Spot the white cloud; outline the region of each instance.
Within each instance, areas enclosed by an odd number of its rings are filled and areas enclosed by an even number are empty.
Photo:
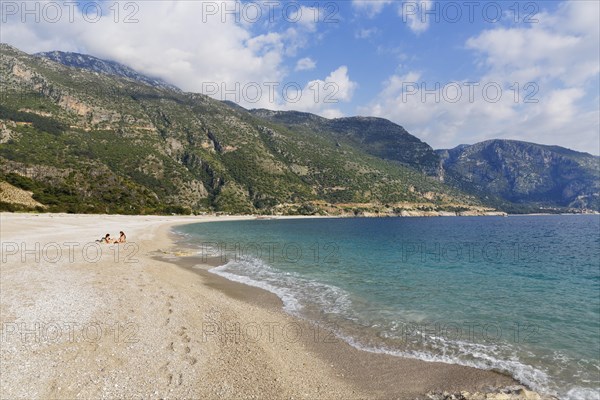
[[[466,41],[466,46],[479,56],[480,76],[449,82],[439,82],[438,99],[426,90],[435,90],[436,84],[416,71],[403,75],[393,75],[383,82],[383,88],[375,100],[360,109],[361,113],[389,118],[401,124],[411,132],[437,148],[453,147],[462,143],[472,143],[493,138],[507,138],[557,145],[598,154],[600,150],[600,107],[598,95],[598,75],[600,71],[598,26],[589,15],[598,15],[598,2],[577,1],[563,3],[554,14],[538,14],[539,24],[533,24],[528,28],[517,26],[510,28],[500,27],[482,32]],[[496,102],[491,102],[496,84],[502,88],[502,97]],[[461,88],[462,96],[454,102],[454,89]],[[489,90],[487,101],[483,90],[486,83]],[[480,86],[469,86],[468,81],[477,82]],[[470,87],[475,98],[470,99]]]
[[[292,8],[290,12],[286,14],[286,20],[295,23],[302,25],[307,31],[311,32],[315,32],[317,29],[317,23],[323,20],[323,10],[318,7],[311,7],[301,6],[296,8]]]
[[[591,80],[597,80],[600,69],[600,32],[598,28],[597,16],[600,12],[600,1],[568,1],[561,4],[555,14],[543,13],[536,17],[540,21],[527,28],[500,28],[484,31],[478,35],[467,40],[466,47],[478,53],[481,65],[488,68],[487,75],[491,77],[503,77],[506,81],[521,82],[537,82],[541,87],[556,84],[567,86],[583,86]]]
[[[385,7],[393,3],[393,0],[352,0],[352,5],[356,11],[361,13],[365,13],[367,17],[372,18],[382,12]]]
[[[286,95],[290,99],[297,99],[294,101],[289,101],[284,103],[278,107],[280,109],[301,111],[314,113],[329,118],[345,116],[338,106],[341,103],[346,103],[352,100],[357,83],[351,80],[349,75],[347,66],[342,66],[331,72],[324,80],[319,79],[311,81],[303,88],[299,90],[289,90]]]
[[[403,21],[409,28],[414,33],[418,35],[428,30],[430,25],[429,20],[430,16],[426,15],[425,11],[430,10],[433,2],[432,0],[410,1],[404,0],[401,5],[398,11],[399,15],[401,16]]]
[[[237,2],[233,0],[225,0],[218,2],[166,1],[136,2],[138,9],[134,16],[138,23],[125,23],[124,19],[133,9],[124,9],[124,3],[117,3],[121,8],[116,23],[114,11],[103,8],[103,16],[95,23],[86,21],[79,10],[75,10],[74,20],[70,22],[68,9],[63,9],[63,16],[58,22],[22,23],[19,15],[9,18],[7,22],[2,24],[2,41],[28,52],[56,50],[81,52],[120,62],[148,75],[159,77],[177,85],[187,91],[204,92],[207,86],[229,89],[255,82],[261,85],[270,82],[284,82],[288,71],[285,66],[288,57],[293,57],[299,49],[307,45],[312,35],[318,34],[314,9],[303,6],[297,14],[287,16],[294,22],[285,22],[280,31],[268,31],[253,33],[264,26],[241,21],[234,15],[223,13],[224,7],[231,10]],[[269,106],[269,96],[263,96],[258,103],[247,104],[240,98],[242,105]],[[40,1],[41,9],[47,4],[63,4],[49,1]],[[207,4],[218,9],[216,14],[210,13]],[[213,97],[224,98],[220,90]]]
[[[384,83],[385,87],[374,102],[360,109],[360,113],[388,118],[402,125],[410,132],[436,148],[449,148],[464,143],[473,143],[494,138],[516,139],[547,144],[554,144],[598,154],[599,148],[598,111],[581,104],[586,92],[582,88],[554,89],[546,92],[544,96],[536,95],[538,103],[524,103],[522,88],[520,101],[515,104],[514,97],[515,93],[507,86],[502,86],[502,95],[497,99],[494,81],[489,83],[487,95],[483,88],[486,82],[480,82],[479,86],[473,86],[467,81],[450,82],[445,85],[423,80],[420,74],[412,72],[402,76],[394,75]]]
[[[372,28],[364,29],[364,28],[355,32],[355,38],[362,39],[367,39],[379,33],[379,32],[378,28]]]
[[[334,97],[338,100],[344,102],[349,102],[352,98],[354,91],[358,85],[351,80],[348,74],[348,68],[345,66],[341,66],[330,74],[325,80],[326,83],[334,83],[337,87],[337,91]]]
[[[296,71],[301,71],[312,70],[316,68],[316,62],[307,56],[306,58],[299,59],[296,65],[295,70]]]
[[[483,57],[482,62],[490,69],[489,73],[505,76],[516,81],[524,81],[558,79],[567,84],[580,84],[591,78],[597,76],[600,71],[600,61],[597,50],[599,45],[597,33],[592,32],[577,35],[565,33],[551,29],[536,26],[530,29],[516,28],[502,28],[483,32],[479,35],[468,40],[466,44],[467,48],[475,50]]]

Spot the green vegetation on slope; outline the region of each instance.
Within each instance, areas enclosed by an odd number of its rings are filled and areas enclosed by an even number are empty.
[[[477,206],[477,200],[422,174],[416,165],[385,157],[377,152],[382,147],[376,143],[366,149],[361,147],[357,135],[366,128],[372,138],[383,125],[385,140],[393,140],[393,132],[402,132],[402,140],[396,144],[407,154],[417,148],[427,158],[431,148],[392,123],[377,119],[360,119],[354,127],[351,120],[345,121],[330,134],[322,134],[316,130],[287,126],[201,95],[147,85],[139,81],[68,67],[0,45],[0,111],[0,179],[15,181],[20,188],[16,175],[29,179],[36,200],[48,206],[51,211],[121,213],[181,213],[211,211],[230,213],[271,213],[306,214],[321,213],[325,207],[330,211],[359,209],[405,207],[408,202],[438,210]]]
[[[58,135],[62,133],[66,130],[66,126],[58,121],[54,119],[30,113],[12,110],[0,104],[0,120],[5,120],[12,121],[17,123],[22,122],[30,124],[35,128],[40,131],[46,132],[54,135]]]

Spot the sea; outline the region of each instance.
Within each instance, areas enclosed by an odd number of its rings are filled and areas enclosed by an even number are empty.
[[[507,373],[534,390],[564,399],[600,399],[600,215],[549,215],[543,216],[404,218],[279,219],[202,223],[178,227],[177,232],[203,257],[220,257],[223,265],[210,271],[231,280],[266,289],[280,297],[285,311],[323,327],[353,346],[367,351],[468,366]]]

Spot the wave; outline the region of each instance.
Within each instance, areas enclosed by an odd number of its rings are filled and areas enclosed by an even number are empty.
[[[600,388],[593,389],[576,387],[569,390],[566,394],[564,398],[570,400],[600,400]]]
[[[332,314],[340,313],[349,309],[351,305],[348,293],[338,287],[302,277],[298,274],[291,272],[284,272],[278,271],[266,264],[262,260],[250,257],[244,257],[208,271],[233,281],[264,289],[275,294],[282,300],[285,311],[296,316],[304,316],[299,312],[310,304],[316,304],[323,312]],[[303,288],[301,293],[293,288]]]
[[[365,325],[364,321],[354,308],[351,294],[337,286],[310,279],[297,273],[277,270],[258,258],[246,257],[230,261],[226,264],[208,271],[232,281],[264,289],[275,294],[282,300],[284,310],[292,315],[310,320],[321,327],[331,330],[330,326],[319,320],[307,316],[315,313],[329,317],[333,315],[362,326],[377,329],[377,336],[383,344],[372,343],[367,339],[363,340],[357,335],[350,335],[342,329],[336,328],[333,333],[340,339],[360,350],[422,360],[428,362],[440,362],[496,371],[509,374],[515,379],[532,389],[541,393],[569,400],[600,400],[600,390],[580,387],[572,387],[568,389],[556,390],[547,371],[528,365],[519,358],[517,350],[507,343],[500,345],[485,344],[449,339],[434,335],[420,332],[421,345],[403,349],[385,344],[385,339],[398,339],[394,327],[395,321],[388,321],[388,325],[379,323]]]

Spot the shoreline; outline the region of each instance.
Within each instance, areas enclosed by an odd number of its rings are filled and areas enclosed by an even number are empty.
[[[285,313],[277,296],[265,290],[230,281],[207,271],[212,265],[202,263],[204,270],[193,269],[199,261],[185,256],[174,240],[172,230],[176,226],[202,222],[248,219],[253,217],[184,217],[0,214],[0,238],[3,243],[3,257],[8,257],[0,269],[0,320],[2,332],[0,387],[5,398],[144,397],[240,398],[392,398],[445,398],[443,392],[470,392],[473,398],[522,398],[523,394],[539,396],[517,389],[499,394],[498,389],[517,384],[513,379],[499,373],[455,365],[420,361],[359,350],[302,320]],[[78,255],[52,263],[43,254],[39,263],[7,248],[7,243],[22,243],[34,249],[37,242],[41,247],[101,236],[105,231],[123,229],[138,248],[136,263],[128,264],[126,255],[107,252],[92,263]],[[91,326],[105,328],[99,336],[90,338]],[[69,325],[70,329],[57,332],[46,327]],[[36,324],[42,325],[42,331],[36,332]],[[438,397],[426,397],[434,391]],[[30,331],[19,332],[23,326]]]
[[[440,379],[444,382],[444,386],[435,387],[435,383],[430,383],[431,388],[426,392],[412,393],[410,398],[446,399],[461,395],[466,399],[503,399],[522,398],[542,398],[553,399],[553,397],[543,397],[515,379],[507,373],[450,363],[423,360],[361,349],[336,336],[333,331],[301,316],[291,315],[283,310],[284,302],[277,294],[263,288],[231,280],[211,272],[209,270],[226,265],[219,256],[203,260],[201,256],[185,255],[198,250],[187,248],[176,236],[175,229],[188,223],[174,225],[169,228],[174,246],[180,254],[179,258],[169,260],[182,268],[190,270],[206,279],[210,283],[205,283],[230,297],[280,313],[300,324],[304,331],[314,332],[322,329],[321,338],[330,340],[310,340],[306,337],[302,338],[305,345],[337,369],[337,375],[347,377],[358,383],[361,389],[370,393],[377,392],[379,398],[401,398],[394,387],[399,378],[417,382],[423,375],[424,370],[434,374],[428,377],[431,382]],[[498,379],[490,385],[489,379]],[[368,381],[363,378],[369,376]]]

